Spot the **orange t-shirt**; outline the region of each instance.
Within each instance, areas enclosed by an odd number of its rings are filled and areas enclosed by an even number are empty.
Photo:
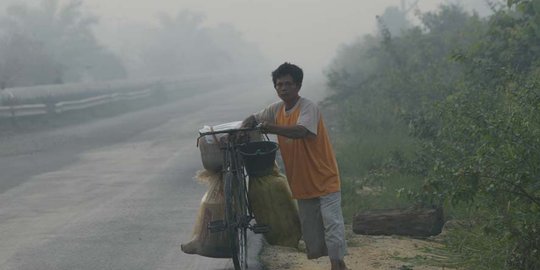
[[[315,136],[310,136],[299,139],[293,139],[282,136],[278,136],[278,140],[282,157],[284,162],[286,174],[294,199],[306,199],[313,198],[336,192],[340,190],[340,182],[338,168],[334,153],[322,118],[317,110],[316,120],[317,122],[317,131]],[[295,108],[286,113],[284,105],[280,106],[275,115],[275,122],[279,125],[292,126],[298,124],[298,120],[301,114],[301,103]]]

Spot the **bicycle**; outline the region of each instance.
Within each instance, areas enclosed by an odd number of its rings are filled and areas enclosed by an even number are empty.
[[[223,151],[223,169],[225,208],[225,220],[211,221],[207,227],[211,232],[221,232],[226,230],[229,238],[231,254],[235,270],[244,270],[248,268],[247,259],[247,230],[249,229],[258,234],[268,232],[269,228],[265,225],[255,224],[250,223],[254,218],[248,196],[248,186],[246,170],[240,148],[248,146],[249,142],[241,142],[239,135],[252,131],[259,130],[259,127],[254,128],[242,128],[230,129],[219,131],[201,132],[199,138],[208,135],[227,134],[225,141],[221,148]],[[277,143],[276,147],[273,151],[277,150]]]

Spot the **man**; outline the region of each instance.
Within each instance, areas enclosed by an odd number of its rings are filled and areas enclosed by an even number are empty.
[[[265,109],[249,117],[242,122],[244,127],[253,126],[259,123],[262,131],[277,135],[286,174],[293,196],[298,202],[303,238],[306,245],[308,259],[314,259],[324,256],[329,256],[331,264],[331,270],[343,270],[347,268],[343,259],[346,252],[346,244],[344,234],[344,227],[341,204],[340,181],[336,159],[321,115],[315,103],[299,95],[303,79],[303,70],[297,66],[289,63],[284,63],[271,73],[275,90],[281,101],[271,104]]]

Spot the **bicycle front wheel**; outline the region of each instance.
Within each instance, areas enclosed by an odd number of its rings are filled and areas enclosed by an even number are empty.
[[[224,189],[226,206],[225,213],[232,258],[235,270],[243,270],[247,269],[247,226],[248,228],[247,219],[247,211],[245,193],[243,190],[245,185],[232,172],[227,172],[225,176],[225,185]]]

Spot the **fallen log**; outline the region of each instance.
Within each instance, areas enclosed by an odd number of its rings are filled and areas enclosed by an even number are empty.
[[[389,209],[373,210],[357,213],[353,219],[353,232],[357,234],[372,235],[400,235],[407,236],[424,237],[436,235],[440,233],[444,224],[443,212],[442,208],[409,208],[405,209]]]

